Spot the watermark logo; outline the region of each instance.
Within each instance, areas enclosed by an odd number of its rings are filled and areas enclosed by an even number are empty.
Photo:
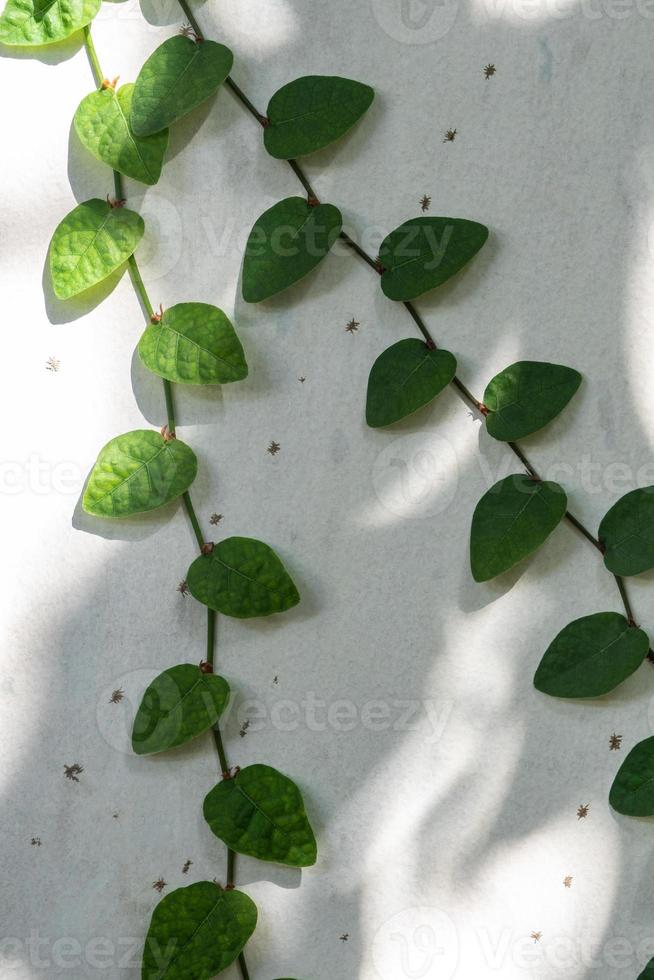
[[[385,922],[375,935],[372,946],[372,957],[375,968],[381,980],[450,980],[457,970],[459,959],[459,943],[457,930],[451,918],[439,909],[426,907],[417,907],[401,911]]]
[[[391,38],[404,44],[419,45],[433,43],[446,35],[454,24],[458,12],[459,4],[458,0],[371,0],[374,15],[382,30]]]
[[[458,480],[458,466],[456,454],[452,446],[447,440],[433,432],[410,433],[395,439],[382,450],[373,464],[372,481],[377,498],[384,508],[394,516],[418,519],[439,514],[450,506],[456,495]]]

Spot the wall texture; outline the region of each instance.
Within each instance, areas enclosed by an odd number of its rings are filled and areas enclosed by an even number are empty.
[[[577,615],[619,607],[613,582],[588,544],[562,525],[535,558],[492,584],[475,585],[467,565],[467,539],[473,506],[492,482],[517,468],[449,389],[427,410],[391,431],[366,429],[363,416],[367,372],[381,349],[415,331],[403,309],[385,300],[371,271],[339,248],[309,280],[260,307],[245,306],[238,286],[244,237],[261,211],[299,189],[288,168],[265,155],[259,130],[226,90],[174,128],[162,181],[150,190],[126,180],[129,198],[149,226],[138,256],[153,302],[212,301],[233,315],[250,363],[250,378],[223,391],[178,391],[179,432],[201,459],[194,498],[208,536],[212,512],[223,514],[218,533],[262,536],[284,557],[304,597],[300,607],[270,622],[219,621],[219,662],[238,694],[226,727],[233,762],[267,761],[298,779],[319,836],[320,863],[302,874],[239,859],[239,880],[260,906],[260,925],[249,951],[253,980],[289,975],[312,980],[633,979],[654,949],[652,823],[621,818],[607,808],[608,787],[627,749],[654,730],[654,672],[648,663],[602,703],[562,704],[534,692],[532,674],[551,637]],[[94,87],[84,52],[74,43],[39,60],[3,54],[2,246],[3,319],[2,532],[1,806],[3,887],[0,977],[134,979],[160,876],[168,890],[200,877],[224,877],[224,849],[203,823],[200,802],[217,777],[210,739],[158,759],[134,759],[127,738],[139,693],[155,672],[203,654],[204,610],[176,590],[195,549],[183,511],[175,506],[135,524],[98,525],[80,513],[80,489],[99,448],[115,433],[165,421],[161,388],[133,356],[143,317],[126,275],[99,305],[57,303],[43,271],[50,235],[74,203],[112,192],[109,172],[82,150],[70,125],[77,103]],[[467,272],[418,305],[438,340],[458,356],[461,378],[479,395],[492,375],[517,358],[556,360],[582,370],[585,383],[563,416],[524,444],[540,470],[566,486],[572,508],[592,527],[625,490],[654,482],[651,368],[654,351],[654,116],[653,8],[643,0],[446,0],[442,3],[386,0],[226,0],[197,8],[205,33],[235,49],[234,76],[262,109],[278,86],[304,73],[343,74],[373,84],[378,94],[372,109],[347,139],[307,160],[307,170],[322,200],[340,204],[349,232],[373,251],[383,235],[432,199],[429,213],[470,217],[490,226],[491,240]],[[174,2],[105,4],[93,33],[106,73],[132,81],[149,52],[182,22]],[[654,631],[654,578],[648,574],[630,584],[642,627]],[[64,765],[83,766],[78,782],[65,778]],[[623,735],[622,749],[609,750],[611,733]]]

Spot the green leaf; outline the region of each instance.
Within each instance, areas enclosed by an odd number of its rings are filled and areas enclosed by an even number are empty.
[[[507,570],[539,548],[563,518],[567,507],[567,496],[557,483],[536,481],[525,475],[511,475],[495,484],[481,499],[477,505],[472,520],[470,548],[471,569],[474,579],[479,582],[489,580]]]
[[[201,734],[214,725],[227,705],[230,691],[227,682],[220,676],[203,673],[200,668],[191,664],[181,664],[168,669],[156,677],[146,690],[134,721],[132,736],[132,746],[136,754],[141,755],[160,752],[185,743]]]
[[[604,561],[608,570],[619,576],[637,575],[654,567],[654,486],[629,491],[611,507],[600,524],[598,537],[605,550]]]
[[[481,248],[488,238],[488,230],[484,225],[465,219],[442,217],[419,217],[407,221],[392,232],[382,242],[379,253],[379,261],[383,270],[381,281],[382,290],[388,298],[400,301],[409,301],[432,289],[441,285],[462,268]]]
[[[111,208],[105,200],[93,199],[78,205],[64,218],[55,231],[50,245],[49,262],[54,292],[59,299],[68,299],[101,282],[124,263],[135,250],[144,233],[144,223],[140,215],[128,209],[119,207]]]
[[[580,618],[567,625],[554,639],[543,656],[534,678],[534,685],[541,692],[561,698],[594,698],[606,694],[627,678],[640,666],[648,652],[649,640],[646,632],[630,624],[623,615],[612,612],[602,612]]]
[[[274,94],[269,103],[267,113],[269,123],[264,129],[264,145],[270,155],[279,159],[288,159],[312,153],[326,146],[343,136],[369,108],[374,98],[374,90],[369,86],[350,79],[334,76],[304,76],[285,85]]]
[[[639,975],[637,980],[654,980],[654,957],[648,963],[643,971]]]
[[[398,342],[383,352],[376,360],[371,371],[368,383],[366,411],[366,422],[371,427],[387,426],[411,414],[431,401],[449,384],[456,372],[456,359],[450,352],[439,349],[430,349],[423,341],[416,339],[407,339]]]
[[[630,816],[654,816],[654,735],[639,743],[630,751],[619,770],[611,787],[609,798],[610,805],[618,812]]]
[[[149,185],[156,184],[160,176],[168,140],[168,131],[164,129],[156,134],[144,138],[135,136],[129,124],[134,85],[130,82],[116,91],[111,87],[93,92],[86,96],[79,105],[74,116],[74,126],[80,140],[89,152],[99,160],[120,173]]]
[[[331,204],[322,204],[312,207],[302,197],[292,197],[280,201],[260,216],[249,235],[244,259],[242,293],[246,302],[255,303],[264,300],[287,288],[313,270],[327,254],[341,231],[342,219],[340,211]]]
[[[487,432],[494,438],[501,441],[514,441],[525,437],[543,427],[560,413],[576,392],[581,382],[581,375],[576,370],[562,365],[533,361],[520,361],[511,365],[495,376],[487,386],[483,400],[490,413],[486,419]]]
[[[268,545],[256,539],[241,537],[230,537],[218,543],[209,554],[199,556],[191,565],[187,574],[187,581],[191,594],[202,603],[223,614],[238,618],[247,618],[285,611],[298,603],[300,596],[292,580],[278,556]]]
[[[306,867],[314,864],[317,857],[316,840],[306,815],[301,793],[293,781],[275,769],[265,765],[255,764],[242,769],[236,776],[218,783],[205,798],[203,812],[212,832],[230,848],[238,853],[295,867]]]
[[[242,346],[230,321],[223,311],[212,305],[194,302],[178,304],[166,310],[160,322],[147,327],[138,345],[138,352],[143,363],[150,371],[172,382],[197,385],[223,384],[247,378],[248,370]]]
[[[32,46],[37,47],[54,43],[64,40],[91,22],[100,9],[101,0],[8,0],[0,19],[0,43],[9,46]]]
[[[136,430],[117,436],[103,447],[92,470],[83,498],[83,508],[87,513],[104,518],[120,518],[155,509],[178,497],[191,485],[197,473],[197,459],[192,450],[184,443],[176,439],[165,440],[158,432],[151,430]]]
[[[208,980],[227,968],[237,958],[255,929],[257,921],[257,908],[246,894],[237,890],[224,891],[212,881],[201,881],[170,892],[155,908],[146,939],[143,955],[141,980]]]
[[[193,109],[213,94],[228,76],[233,64],[233,53],[222,44],[207,40],[197,43],[192,39],[180,36],[170,38],[157,48],[144,64],[136,81],[131,113],[131,122],[134,132],[140,136],[147,136],[160,131]]]

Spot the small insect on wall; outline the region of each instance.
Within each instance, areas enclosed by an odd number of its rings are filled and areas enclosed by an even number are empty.
[[[215,306],[185,297],[168,309],[154,309],[135,256],[144,232],[143,218],[128,206],[124,177],[152,186],[161,178],[170,126],[225,85],[259,126],[272,166],[287,163],[304,192],[277,202],[257,219],[248,239],[243,265],[243,300],[258,304],[313,273],[339,237],[374,274],[384,295],[408,315],[421,336],[408,336],[382,351],[371,368],[366,394],[351,406],[374,428],[390,427],[429,404],[449,385],[484,419],[488,436],[506,444],[517,458],[519,471],[498,482],[481,498],[471,518],[470,570],[477,583],[499,576],[539,549],[563,520],[592,545],[613,577],[623,611],[601,610],[562,626],[541,659],[533,682],[539,691],[558,698],[594,698],[607,695],[651,654],[647,634],[636,624],[623,579],[654,568],[654,487],[634,489],[609,509],[595,536],[569,509],[564,487],[542,479],[519,443],[563,412],[582,382],[578,371],[568,366],[525,360],[510,365],[491,380],[479,401],[457,375],[457,356],[438,346],[413,301],[459,274],[484,247],[490,231],[470,218],[423,216],[406,221],[384,238],[378,256],[371,256],[343,231],[339,207],[321,201],[297,159],[335,142],[362,118],[375,98],[372,88],[362,82],[333,76],[307,76],[290,81],[273,94],[263,115],[230,76],[235,58],[227,46],[205,38],[186,1],[179,3],[191,25],[165,41],[147,59],[134,83],[119,86],[102,72],[89,28],[102,0],[53,0],[44,11],[34,0],[9,0],[0,19],[0,43],[25,49],[58,44],[78,35],[90,62],[96,87],[83,97],[74,115],[74,131],[82,145],[113,172],[113,196],[98,188],[98,197],[78,204],[57,226],[50,241],[48,267],[55,295],[63,302],[87,292],[113,274],[128,269],[147,324],[137,346],[142,365],[162,380],[162,428],[120,433],[101,449],[84,490],[83,505],[88,514],[113,520],[127,519],[181,499],[199,550],[188,570],[185,587],[207,609],[206,646],[199,664],[183,663],[166,667],[144,691],[131,734],[134,753],[141,756],[167,751],[200,737],[214,739],[221,777],[205,798],[203,812],[208,828],[227,847],[227,876],[223,885],[204,879],[169,893],[154,909],[143,949],[143,980],[208,980],[235,962],[245,980],[249,977],[244,949],[256,929],[258,911],[250,898],[235,887],[237,853],[298,868],[314,865],[318,849],[300,789],[291,778],[262,762],[240,770],[229,763],[219,724],[230,694],[228,682],[215,671],[216,614],[242,619],[284,613],[301,600],[290,570],[268,544],[242,535],[206,542],[189,493],[199,468],[194,450],[177,436],[175,386],[236,384],[249,374],[245,352],[229,316]],[[654,741],[651,737],[633,748],[615,778],[608,801],[620,814],[654,815]],[[279,229],[285,229],[293,248],[277,247]],[[654,960],[640,977],[654,977]],[[453,142],[457,130],[449,130],[443,138]]]

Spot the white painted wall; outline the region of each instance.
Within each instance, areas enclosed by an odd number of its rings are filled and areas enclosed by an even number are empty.
[[[368,267],[336,253],[306,282],[263,306],[246,307],[237,288],[244,238],[259,212],[299,189],[289,169],[267,157],[256,125],[225,90],[174,128],[165,173],[155,189],[127,182],[130,203],[144,214],[149,230],[138,254],[153,301],[212,301],[234,316],[252,369],[248,381],[217,391],[178,391],[179,432],[201,459],[194,495],[206,533],[213,510],[225,514],[219,532],[260,536],[284,556],[304,596],[298,609],[267,622],[219,622],[219,660],[239,697],[226,729],[232,762],[276,764],[300,783],[319,837],[320,863],[303,874],[239,859],[239,880],[260,907],[260,926],[248,950],[253,980],[290,976],[312,980],[634,979],[654,948],[652,901],[654,826],[609,811],[607,789],[628,747],[652,732],[654,673],[647,664],[602,704],[557,704],[532,690],[533,671],[550,640],[570,618],[618,606],[617,591],[592,549],[564,525],[518,573],[478,586],[467,569],[467,534],[475,502],[511,461],[451,392],[392,432],[367,430],[362,415],[368,371],[378,352],[415,330],[402,308],[385,300]],[[157,898],[151,884],[163,875],[168,890],[202,877],[224,877],[224,849],[204,825],[200,803],[218,773],[210,739],[158,759],[136,759],[127,746],[136,698],[156,671],[203,654],[205,615],[201,606],[175,591],[195,551],[185,517],[177,506],[133,524],[100,525],[80,514],[79,491],[99,448],[115,433],[165,421],[161,387],[133,357],[143,320],[127,276],[99,305],[57,303],[43,274],[48,242],[57,223],[77,202],[112,191],[109,171],[83,152],[69,126],[76,106],[93,85],[85,54],[75,43],[40,59],[0,58],[3,117],[2,186],[3,407],[1,756],[2,910],[3,978],[138,978],[141,941]],[[418,304],[440,342],[458,355],[461,378],[479,395],[492,374],[517,358],[550,359],[580,368],[585,383],[566,413],[524,446],[542,471],[564,483],[574,510],[593,527],[623,491],[654,480],[651,380],[654,349],[654,115],[653,9],[642,0],[450,0],[442,5],[380,0],[225,0],[197,11],[207,33],[235,49],[234,76],[261,108],[279,85],[306,72],[344,74],[375,85],[376,104],[348,138],[306,161],[320,198],[342,207],[348,229],[371,247],[432,195],[431,213],[471,217],[491,226],[491,241],[463,276]],[[94,30],[106,74],[132,80],[148,54],[182,22],[174,2],[105,4]],[[630,584],[641,625],[654,631],[654,580],[647,574]],[[250,698],[265,706],[266,720],[238,737]],[[371,731],[369,705],[388,704],[390,722]],[[357,707],[354,727],[337,722],[341,699]],[[65,779],[63,765],[81,763],[80,784]],[[407,700],[419,706],[409,726],[400,723]],[[624,735],[622,752],[607,749],[612,731]],[[120,705],[107,703],[117,687],[128,695]],[[283,447],[274,459],[265,450],[272,438]],[[361,323],[354,336],[343,329],[352,316]],[[61,361],[57,374],[45,370],[50,355]],[[449,127],[459,130],[454,144],[441,141]]]

